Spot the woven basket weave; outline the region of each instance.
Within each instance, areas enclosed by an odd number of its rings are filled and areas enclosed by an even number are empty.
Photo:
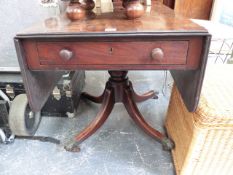
[[[200,100],[197,110],[193,113],[188,112],[175,85],[174,84],[172,92],[166,120],[166,126],[169,136],[174,140],[176,147],[172,152],[177,174],[186,175],[229,175],[233,174],[233,65],[224,65],[218,66],[208,66],[205,77]]]

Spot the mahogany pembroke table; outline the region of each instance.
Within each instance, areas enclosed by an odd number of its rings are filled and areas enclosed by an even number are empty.
[[[75,21],[71,21],[65,16],[55,17],[47,19],[38,24],[19,33],[15,38],[15,44],[19,62],[30,106],[33,112],[40,111],[54,87],[64,71],[71,70],[108,70],[110,75],[104,91],[102,95],[98,97],[83,93],[82,96],[96,103],[101,103],[102,105],[99,112],[94,120],[80,133],[75,138],[75,146],[76,146],[93,134],[104,122],[111,112],[115,103],[122,102],[128,112],[130,117],[147,133],[154,138],[160,141],[167,150],[173,147],[172,141],[158,131],[153,128],[146,122],[136,106],[136,102],[141,102],[151,98],[157,98],[156,94],[153,90],[143,95],[139,95],[134,92],[132,84],[127,77],[128,70],[170,70],[187,108],[190,111],[195,111],[198,103],[204,75],[211,35],[205,29],[187,19],[175,14],[172,10],[158,2],[153,2],[151,7],[148,8],[143,16],[137,19],[129,20],[125,17],[124,11],[108,12],[104,10],[93,13],[88,17],[82,20]]]

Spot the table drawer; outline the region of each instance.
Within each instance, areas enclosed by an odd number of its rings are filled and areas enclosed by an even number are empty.
[[[187,56],[189,45],[189,41],[181,40],[183,41],[161,41],[139,42],[37,42],[36,44],[38,57],[40,65],[154,65],[182,65],[186,64]]]

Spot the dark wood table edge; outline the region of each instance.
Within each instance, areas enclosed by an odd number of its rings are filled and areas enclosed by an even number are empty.
[[[59,33],[53,32],[55,33],[42,33],[24,34],[20,34],[20,33],[15,36],[15,39],[31,39],[29,38],[37,39],[44,38],[42,39],[51,38],[94,38],[92,37],[101,38],[120,38],[118,37],[126,38],[137,37],[135,38],[148,37],[162,37],[189,36],[209,36],[211,35],[207,32],[209,31],[198,31],[188,32],[182,31],[176,32],[166,31],[162,32],[159,31],[155,32],[119,32],[115,33],[107,32],[95,32],[87,33],[89,32],[81,33],[68,33],[70,34]]]

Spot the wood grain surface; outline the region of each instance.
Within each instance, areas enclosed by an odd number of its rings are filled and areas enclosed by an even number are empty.
[[[137,19],[133,20],[128,20],[125,16],[124,10],[115,12],[95,13],[94,17],[92,13],[88,19],[76,21],[70,21],[65,15],[50,18],[46,19],[40,23],[26,29],[22,32],[18,33],[17,37],[36,37],[48,35],[52,36],[55,35],[83,35],[85,34],[89,36],[100,34],[109,35],[107,34],[116,35],[123,34],[127,33],[136,36],[140,34],[158,34],[158,32],[165,33],[193,32],[198,33],[206,33],[207,31],[202,27],[192,22],[188,19],[178,15],[174,14],[173,10],[160,3],[155,1],[152,6],[145,10],[148,11],[141,17]],[[107,11],[103,9],[102,11]]]
[[[174,8],[175,12],[189,18],[202,19],[209,19],[212,7],[213,0],[175,0],[175,6]]]

